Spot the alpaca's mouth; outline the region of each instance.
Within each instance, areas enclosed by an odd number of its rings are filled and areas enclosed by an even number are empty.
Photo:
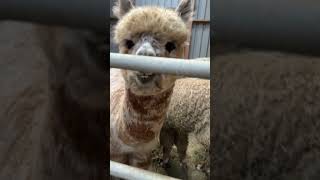
[[[138,74],[137,75],[137,79],[138,79],[140,83],[145,84],[149,83],[150,82],[155,79],[156,74],[152,73],[140,73]]]

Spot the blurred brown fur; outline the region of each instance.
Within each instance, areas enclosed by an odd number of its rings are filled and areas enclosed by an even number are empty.
[[[100,46],[103,46],[103,36],[83,30],[76,30],[59,27],[45,27],[23,23],[3,22],[1,30],[1,56],[0,61],[2,70],[1,83],[2,87],[0,96],[3,109],[0,113],[1,126],[0,163],[0,179],[33,179],[37,180],[50,179],[106,179],[106,166],[107,158],[106,143],[106,121],[105,116],[107,112],[106,93],[106,75],[105,62],[101,57]]]
[[[281,180],[303,179],[314,180],[320,179],[320,123],[319,119],[320,115],[320,58],[277,52],[236,49],[236,51],[223,51],[223,53],[215,53],[214,63],[212,71],[214,83],[213,92],[215,108],[213,110],[212,148],[211,153],[213,160],[211,164],[213,179],[225,180],[252,179],[262,180],[266,179]]]

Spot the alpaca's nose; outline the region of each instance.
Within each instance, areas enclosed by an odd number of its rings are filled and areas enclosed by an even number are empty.
[[[148,42],[144,42],[139,48],[136,53],[136,55],[151,56],[156,56],[156,53],[154,49],[150,43]]]

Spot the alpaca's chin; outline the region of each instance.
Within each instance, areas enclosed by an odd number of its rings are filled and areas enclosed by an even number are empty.
[[[154,84],[149,83],[147,84],[138,84],[134,85],[129,88],[132,93],[140,96],[147,96],[156,95],[161,93],[167,89],[160,88],[154,85]]]

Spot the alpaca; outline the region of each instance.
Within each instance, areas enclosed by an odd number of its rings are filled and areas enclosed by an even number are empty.
[[[0,24],[0,63],[1,75],[0,79],[1,89],[0,101],[1,105],[0,116],[0,180],[13,180],[75,180],[96,180],[107,179],[106,163],[108,159],[106,148],[107,140],[106,127],[107,101],[106,84],[107,78],[106,61],[101,58],[106,54],[105,38],[109,38],[105,34],[82,29],[72,29],[64,27],[48,26],[17,22],[5,22]]]
[[[281,180],[302,179],[315,180],[320,179],[320,137],[319,128],[320,96],[319,92],[320,86],[320,58],[280,52],[249,50],[239,50],[216,55],[213,68],[214,99],[215,107],[213,111],[212,131],[214,144],[211,150],[213,161],[211,162],[213,179],[227,180],[250,179],[264,180],[269,179]]]
[[[38,134],[38,139],[34,139],[34,151],[35,155],[32,170],[32,179],[38,180],[43,179],[51,180],[56,179],[90,179],[94,180],[107,178],[105,169],[107,160],[107,154],[106,150],[107,138],[106,129],[107,123],[105,116],[107,113],[107,102],[106,85],[107,77],[106,62],[103,58],[106,52],[105,38],[107,38],[106,34],[82,30],[73,29],[62,27],[40,27],[37,29],[41,47],[44,51],[48,61],[49,66],[48,81],[48,98],[47,117],[40,122]]]
[[[170,104],[166,119],[160,134],[160,143],[163,148],[163,160],[164,166],[167,166],[170,158],[170,153],[173,145],[176,145],[180,161],[185,175],[184,179],[187,179],[187,163],[186,161],[187,149],[191,151],[190,156],[192,160],[192,163],[195,167],[200,165],[202,170],[209,171],[209,162],[210,132],[210,80],[205,80],[193,78],[187,78],[185,79],[180,79],[176,81]],[[193,138],[193,141],[189,145],[189,138]]]
[[[0,74],[1,72],[0,81],[1,86],[0,101],[1,108],[0,113],[0,180],[25,180],[30,172],[30,165],[34,157],[32,155],[33,151],[32,148],[34,144],[33,137],[39,135],[36,131],[38,123],[46,117],[47,97],[47,61],[41,50],[38,46],[37,35],[32,24],[10,21],[0,22]]]
[[[157,146],[161,127],[162,127],[169,104],[175,81],[178,77],[171,75],[149,73],[126,70],[111,69],[110,72],[110,139],[110,159],[119,162],[145,169],[149,168],[151,164],[151,151]],[[117,5],[114,8],[114,12],[119,19],[114,31],[114,40],[119,45],[120,53],[127,54],[182,58],[183,56],[183,46],[187,40],[188,32],[187,24],[191,16],[191,0],[182,0],[175,11],[158,7],[133,7],[131,0],[119,0]]]

